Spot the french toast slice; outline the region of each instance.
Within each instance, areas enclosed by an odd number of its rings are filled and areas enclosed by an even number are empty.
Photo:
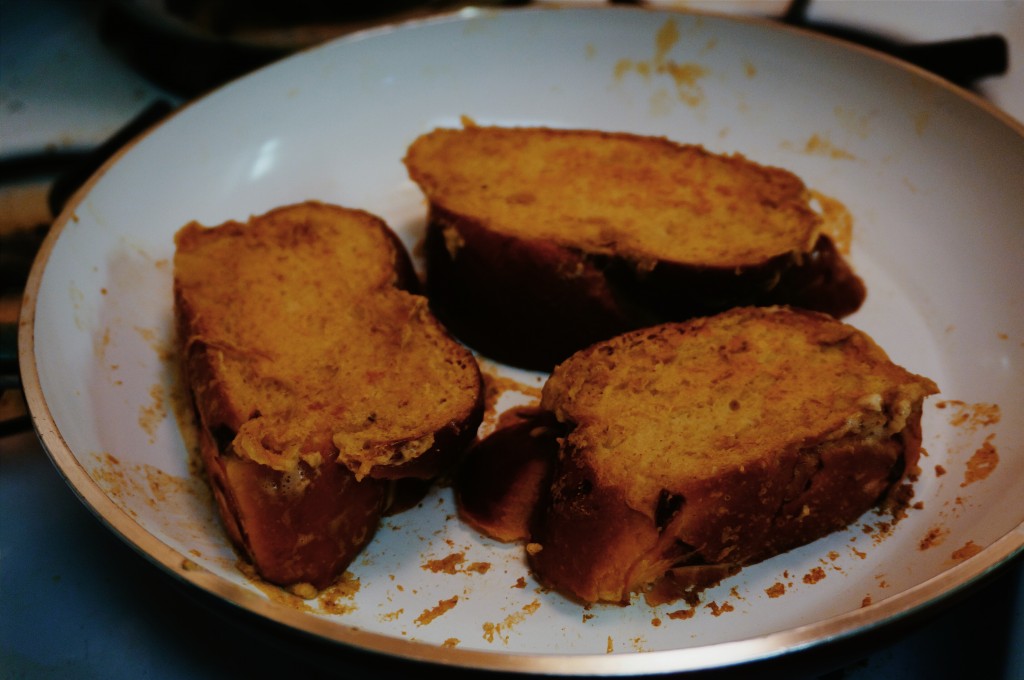
[[[879,505],[916,469],[921,443],[922,400],[939,390],[934,382],[894,364],[868,335],[823,313],[780,307],[740,307],[710,317],[640,329],[588,347],[557,366],[543,388],[538,427],[517,424],[538,437],[549,431],[558,452],[547,457],[548,472],[528,471],[517,476],[539,486],[526,495],[541,499],[501,527],[529,526],[527,555],[534,574],[544,584],[580,602],[628,602],[633,593],[658,593],[661,601],[691,596],[694,591],[739,569],[844,528],[868,510]],[[486,439],[470,451],[477,479],[459,477],[460,486],[511,483],[497,480],[498,459],[478,458]],[[460,511],[465,518],[502,517],[492,501],[477,500],[471,494]],[[516,479],[516,471],[501,470],[500,480]],[[541,451],[549,443],[520,441]],[[487,533],[487,521],[474,524]]]
[[[183,372],[195,408],[203,466],[229,537],[266,581],[282,585],[309,584],[319,590],[334,581],[372,537],[383,514],[411,505],[475,437],[483,412],[482,378],[476,360],[432,315],[425,299],[414,292],[419,284],[402,243],[381,219],[363,211],[313,201],[278,208],[245,223],[230,221],[213,228],[190,222],[175,235],[174,308]]]
[[[858,309],[865,296],[864,285],[821,229],[822,218],[810,206],[810,192],[796,175],[786,170],[757,164],[740,155],[723,155],[663,138],[623,133],[531,127],[470,126],[459,129],[438,128],[415,139],[403,159],[409,175],[427,197],[429,211],[425,247],[428,296],[435,312],[457,336],[491,359],[543,371],[588,345],[637,327],[713,314],[733,306],[795,304],[841,317]]]

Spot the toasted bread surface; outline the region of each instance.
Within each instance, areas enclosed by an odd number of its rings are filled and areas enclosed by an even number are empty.
[[[594,131],[469,126],[463,129],[437,129],[414,140],[404,159],[410,177],[420,186],[429,204],[425,252],[428,294],[434,311],[456,335],[487,357],[521,367],[547,371],[582,347],[636,328],[714,314],[734,306],[792,304],[842,317],[857,310],[867,294],[863,283],[821,229],[822,218],[810,207],[811,192],[788,170],[761,165],[738,155],[723,155],[658,137]]]
[[[391,467],[404,463],[431,449],[435,433],[473,410],[478,399],[479,372],[471,353],[453,340],[431,315],[424,298],[402,290],[405,256],[384,223],[367,213],[310,203],[279,209],[246,224],[230,223],[211,230],[192,222],[178,234],[175,264],[176,285],[182,313],[188,317],[187,348],[200,347],[209,358],[209,382],[196,387],[205,411],[218,414],[216,423],[238,431],[233,444],[240,454],[277,469],[290,470],[300,459],[315,464],[332,455],[362,477],[378,466]]]
[[[473,438],[482,416],[482,381],[475,358],[431,316],[425,298],[406,290],[418,285],[407,254],[385,223],[369,213],[316,202],[282,207],[244,223],[230,222],[210,228],[192,222],[177,233],[174,267],[175,313],[185,373],[202,430],[203,457],[230,535],[249,553],[268,580],[291,581],[304,572],[307,581],[323,586],[370,538],[391,494],[387,480],[408,478],[430,479],[443,471]],[[305,546],[320,543],[318,553]]]
[[[811,541],[852,522],[877,503],[916,463],[920,445],[920,420],[923,398],[938,391],[933,381],[897,367],[867,335],[826,315],[781,307],[739,308],[711,317],[630,332],[577,353],[557,367],[543,389],[542,406],[569,429],[561,443],[547,505],[538,511],[530,563],[542,581],[582,601],[623,601],[683,566],[748,564]]]
[[[809,251],[817,235],[821,218],[808,206],[808,193],[801,179],[786,170],[757,164],[739,155],[717,155],[695,145],[679,144],[664,138],[598,131],[470,126],[462,129],[437,129],[418,138],[409,148],[405,160],[410,176],[420,185],[430,202],[447,212],[472,218],[492,230],[529,240],[547,241],[586,252],[612,254],[640,262],[668,260],[683,264],[730,268],[755,266],[782,255]]]
[[[722,466],[737,467],[763,459],[795,441],[808,442],[839,438],[850,432],[868,432],[883,438],[904,429],[914,404],[935,388],[933,383],[896,366],[870,337],[849,325],[815,314],[780,308],[743,308],[684,324],[672,324],[633,332],[580,352],[556,368],[545,386],[542,404],[561,420],[578,423],[569,441],[588,456],[607,483],[631,489],[631,505],[649,508],[667,479],[713,477]]]

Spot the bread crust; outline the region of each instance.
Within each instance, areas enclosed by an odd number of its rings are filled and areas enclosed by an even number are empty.
[[[548,370],[575,350],[633,328],[643,311],[630,309],[628,300],[620,297],[600,266],[584,253],[541,241],[528,241],[490,231],[481,225],[434,207],[427,229],[424,252],[428,274],[426,287],[432,310],[458,338],[495,361],[537,370]]]
[[[839,445],[824,443],[783,452],[777,459],[724,472],[712,480],[678,484],[663,492],[663,502],[651,512],[634,509],[620,487],[601,484],[600,474],[570,450],[557,460],[553,474],[555,481],[545,507],[537,513],[531,541],[544,549],[529,553],[533,573],[545,584],[581,602],[627,603],[632,595],[659,587],[670,571],[676,598],[683,597],[707,566],[725,567],[726,574],[800,546],[845,527],[879,503],[904,475],[907,457],[916,457],[917,448],[896,438],[883,442],[846,441]],[[657,511],[674,502],[680,505],[666,522]],[[661,600],[672,600],[662,588]]]
[[[661,138],[596,131],[473,127],[462,130],[437,130],[418,139],[410,148],[404,162],[429,201],[425,247],[428,295],[435,313],[465,342],[490,358],[520,367],[547,371],[578,349],[626,331],[658,323],[711,315],[734,306],[792,304],[842,317],[858,309],[867,293],[863,284],[827,236],[819,233],[820,219],[809,207],[807,191],[800,179],[783,169],[760,166],[740,156],[718,156],[694,145],[679,145]],[[465,161],[462,169],[460,154],[471,156],[482,146],[492,154],[516,154],[510,140],[520,139],[546,163],[557,164],[562,157],[615,145],[614,152],[634,152],[636,167],[614,155],[567,164],[565,170],[580,173],[585,188],[510,169],[490,170],[483,160]],[[723,217],[705,218],[714,208],[679,207],[699,202],[724,202],[733,215],[756,211],[772,221],[772,230],[791,233],[754,248],[747,242],[758,239],[762,224],[746,216],[734,221],[748,224],[745,240],[730,227],[731,239],[712,254],[678,252],[653,238],[648,244],[643,235],[678,228],[682,240],[714,241],[709,232],[723,228]],[[601,193],[613,189],[612,183],[626,184],[635,194],[636,211],[622,214],[623,224],[613,222],[623,206],[609,198],[610,217],[600,216],[590,202],[579,207],[577,192],[586,190],[593,205],[603,206]],[[640,173],[652,154],[672,169],[672,176],[621,177]],[[671,183],[685,183],[692,166],[714,166],[714,170],[692,171],[694,186],[678,195]],[[529,212],[518,203],[543,204],[549,213]],[[525,220],[543,218],[544,228],[532,228]],[[591,222],[608,221],[594,234]],[[672,200],[653,197],[671,193]]]
[[[193,222],[179,230],[176,241],[174,296],[179,355],[195,411],[203,465],[228,536],[266,581],[282,585],[310,584],[318,590],[332,583],[371,539],[383,514],[411,507],[474,439],[483,414],[483,383],[476,361],[429,313],[425,300],[408,292],[418,285],[408,254],[388,226],[371,214],[314,201],[279,208],[243,223],[231,222],[208,228]]]
[[[544,387],[539,418],[557,418],[558,427],[547,427],[547,471],[520,476],[503,470],[504,479],[535,480],[528,497],[537,498],[537,506],[524,511],[513,501],[505,509],[519,514],[518,520],[498,522],[497,528],[529,521],[528,558],[535,577],[546,585],[579,602],[627,603],[636,592],[660,601],[694,597],[694,592],[743,567],[803,545],[844,527],[884,501],[916,467],[921,445],[920,423],[923,399],[938,390],[933,382],[894,365],[869,336],[827,315],[781,307],[745,307],[698,319],[633,331],[580,351],[558,366]],[[468,489],[480,481],[478,469],[459,482]],[[502,509],[484,506],[490,517],[502,517]],[[495,524],[475,523],[485,533],[495,531]]]
[[[247,556],[265,581],[282,585],[308,584],[319,590],[329,586],[371,540],[384,513],[388,484],[375,480],[359,480],[344,466],[331,463],[314,467],[302,462],[292,472],[282,472],[239,455],[230,449],[221,451],[204,429],[200,446],[207,477],[225,528],[231,541]]]
[[[558,440],[564,430],[549,412],[533,408],[522,408],[503,415],[503,421],[492,434],[474,444],[460,463],[453,485],[458,512],[463,521],[490,537],[504,543],[530,539],[535,512],[550,485],[553,462],[558,454]]]

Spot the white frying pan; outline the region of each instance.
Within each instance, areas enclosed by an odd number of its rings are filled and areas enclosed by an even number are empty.
[[[25,390],[41,442],[78,496],[120,536],[182,582],[229,605],[335,647],[340,656],[353,649],[462,669],[611,675],[721,668],[835,643],[901,620],[961,593],[1022,551],[1024,530],[1024,131],[1021,125],[936,77],[871,52],[762,21],[615,7],[473,11],[356,34],[287,58],[190,104],[114,157],[72,198],[47,239],[29,281],[19,340]],[[868,285],[867,303],[849,321],[872,335],[900,365],[935,379],[943,391],[925,408],[922,470],[907,517],[890,527],[871,514],[850,529],[744,570],[710,591],[689,618],[681,605],[582,608],[536,586],[526,567],[521,547],[487,541],[457,520],[449,489],[438,489],[419,508],[390,519],[351,569],[354,585],[331,604],[320,599],[302,605],[242,574],[194,469],[174,414],[181,397],[172,366],[171,265],[174,231],[193,218],[210,225],[310,198],[379,213],[414,249],[424,225],[425,204],[400,163],[407,144],[436,125],[458,125],[460,115],[485,124],[539,124],[656,134],[792,169],[814,189],[844,205],[853,218],[851,260]],[[484,363],[486,371],[527,385],[525,400],[543,377]]]

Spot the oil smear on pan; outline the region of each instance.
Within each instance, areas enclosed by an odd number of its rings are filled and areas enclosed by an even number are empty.
[[[650,59],[621,58],[615,63],[613,73],[615,84],[623,83],[630,78],[640,78],[643,82],[658,86],[650,97],[651,112],[655,114],[668,114],[673,99],[691,108],[697,108],[705,103],[706,97],[701,81],[711,73],[705,65],[692,61],[676,61],[669,56],[682,37],[677,21],[669,18],[661,26],[655,35],[654,50]],[[594,46],[587,46],[588,56],[594,53]],[[704,49],[713,49],[715,43],[709,42]]]
[[[197,569],[200,558],[215,569],[232,570],[235,556],[222,548],[219,524],[208,488],[189,460],[184,475],[167,471],[176,469],[157,465],[151,453],[164,445],[181,446],[191,453],[195,442],[188,436],[195,430],[186,423],[190,412],[181,404],[183,393],[177,377],[175,355],[169,317],[159,311],[164,307],[152,305],[153,298],[164,298],[170,287],[170,260],[153,257],[143,248],[126,243],[110,257],[99,293],[100,305],[94,310],[95,322],[89,323],[97,379],[90,385],[102,427],[109,428],[117,435],[107,436],[105,449],[92,451],[83,463],[94,481],[111,501],[165,543],[185,546],[182,569]],[[170,439],[164,438],[163,428],[173,416],[179,425]],[[133,418],[137,429],[134,434],[122,427]]]
[[[851,152],[841,147],[832,141],[829,136],[822,133],[812,133],[802,144],[784,140],[781,145],[783,149],[815,156],[823,156],[835,160],[855,160],[856,156]]]
[[[192,546],[187,551],[192,559],[203,559],[225,570],[235,567],[235,556],[217,549],[220,527],[213,511],[213,500],[203,479],[194,475],[183,477],[170,474],[151,464],[125,462],[110,452],[95,452],[89,473],[107,496],[121,507],[127,514],[151,527],[181,545]]]
[[[833,110],[836,127],[829,132],[819,131],[811,132],[807,138],[801,141],[783,140],[779,146],[787,151],[842,161],[855,161],[859,157],[834,140],[833,135],[838,133],[845,139],[864,140],[870,135],[873,113],[864,114],[842,107],[837,107]]]

